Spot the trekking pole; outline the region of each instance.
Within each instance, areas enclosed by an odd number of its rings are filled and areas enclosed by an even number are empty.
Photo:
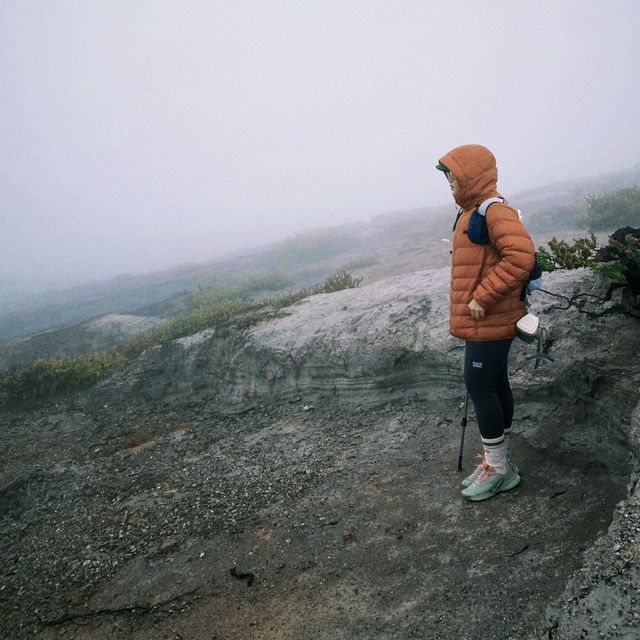
[[[467,389],[465,397],[464,410],[464,414],[461,423],[462,430],[461,433],[460,448],[458,462],[458,471],[462,471],[462,464],[463,452],[465,433],[467,422],[467,414],[469,394]]]

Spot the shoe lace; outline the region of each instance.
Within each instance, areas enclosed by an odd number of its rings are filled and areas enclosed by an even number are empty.
[[[478,473],[482,471],[485,464],[486,464],[486,460],[484,455],[479,453],[474,457],[479,461],[477,466],[473,473],[478,477]]]
[[[480,485],[487,481],[491,475],[495,472],[495,468],[488,464],[484,458],[480,466],[482,470],[481,474],[476,478],[475,484]]]

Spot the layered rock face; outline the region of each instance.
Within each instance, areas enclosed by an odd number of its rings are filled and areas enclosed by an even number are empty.
[[[273,402],[298,396],[332,395],[349,404],[367,405],[408,394],[450,394],[453,386],[459,395],[461,343],[448,334],[448,268],[398,276],[365,287],[309,297],[288,309],[280,316],[245,331],[229,330],[209,330],[150,349],[136,361],[95,389],[95,400],[107,404],[141,396],[174,404],[203,402],[222,412],[239,412],[257,404]]]

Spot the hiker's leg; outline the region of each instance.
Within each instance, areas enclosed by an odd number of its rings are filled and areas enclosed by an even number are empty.
[[[506,454],[504,440],[505,425],[510,424],[513,415],[512,396],[509,401],[510,389],[507,393],[508,376],[505,383],[508,356],[511,340],[484,342],[466,342],[465,351],[465,383],[474,406],[487,462],[500,473],[506,473]]]
[[[505,444],[507,452],[509,451],[509,440],[514,412],[514,405],[513,396],[509,380],[508,371],[508,348],[504,361],[504,369],[503,373],[498,380],[497,387],[498,396],[502,405],[504,420],[504,428]]]

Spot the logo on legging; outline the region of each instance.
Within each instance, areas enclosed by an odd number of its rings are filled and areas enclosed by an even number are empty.
[[[483,368],[483,362],[477,361],[472,361],[472,367],[475,368]]]

